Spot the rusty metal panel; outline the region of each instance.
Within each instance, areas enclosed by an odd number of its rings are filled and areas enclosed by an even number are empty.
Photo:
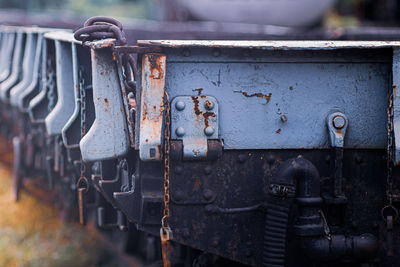
[[[304,149],[329,148],[329,133],[326,126],[326,117],[333,112],[345,113],[350,123],[345,138],[345,148],[386,148],[387,138],[386,120],[387,100],[391,85],[392,49],[341,49],[304,51],[300,50],[290,51],[283,49],[270,50],[254,49],[250,51],[242,46],[235,48],[217,48],[204,46],[194,48],[168,47],[163,50],[168,58],[166,81],[166,89],[172,100],[175,96],[195,94],[212,96],[219,100],[220,118],[220,137],[224,142],[224,149]]]
[[[165,91],[166,57],[165,55],[157,53],[151,53],[143,55],[142,63],[141,91],[140,112],[140,119],[139,142],[140,158],[143,160],[161,160],[161,149],[163,141],[163,120],[164,106],[163,102]]]
[[[113,58],[111,48],[98,48],[98,50],[96,45],[91,48],[93,99],[95,110],[95,119],[90,129],[80,142],[80,146],[83,160],[88,161],[105,160],[119,157],[124,155],[128,152],[129,146],[129,139],[125,113],[123,105],[119,77],[117,71],[117,65]]]

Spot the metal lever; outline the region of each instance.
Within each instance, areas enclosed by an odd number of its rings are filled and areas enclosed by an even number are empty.
[[[71,44],[59,41],[55,41],[56,65],[57,94],[57,102],[52,111],[48,115],[45,120],[46,126],[47,131],[49,135],[57,135],[61,134],[64,126],[72,115],[74,111],[74,87],[73,80],[72,49]]]
[[[342,174],[343,164],[344,139],[348,125],[348,120],[344,113],[336,112],[329,115],[327,121],[329,132],[334,162],[333,163],[333,170],[332,185],[333,189],[332,196],[333,198],[328,200],[334,203],[339,204],[343,204],[347,202],[346,198],[343,191],[343,178]]]
[[[112,50],[109,48],[102,48],[98,49],[92,48],[91,50],[92,64],[93,98],[95,110],[95,120],[87,134],[81,139],[80,144],[83,161],[94,161],[111,159],[119,157],[126,154],[129,148],[129,141],[126,117],[122,100],[120,84],[118,75],[116,63],[113,59]]]

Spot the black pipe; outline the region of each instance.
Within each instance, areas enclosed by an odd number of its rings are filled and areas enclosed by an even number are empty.
[[[329,238],[325,237],[302,237],[301,244],[303,250],[307,255],[310,258],[317,261],[334,261],[332,260],[351,259],[361,261],[361,262],[369,259],[375,256],[378,249],[378,239],[373,235],[369,233],[358,236],[352,236],[346,237],[342,235],[333,235]]]
[[[311,162],[299,156],[288,160],[283,163],[278,170],[276,175],[270,180],[270,193],[267,200],[267,214],[265,220],[263,265],[268,266],[281,267],[285,266],[286,250],[286,234],[289,218],[290,208],[296,195],[296,201],[299,207],[299,215],[296,220],[294,227],[295,233],[301,237],[301,242],[304,253],[314,260],[330,260],[348,258],[352,257],[357,260],[364,260],[375,256],[378,246],[378,241],[373,235],[368,234],[346,237],[341,235],[325,236],[324,221],[321,215],[320,208],[322,204],[322,199],[320,195],[320,177],[317,169]]]

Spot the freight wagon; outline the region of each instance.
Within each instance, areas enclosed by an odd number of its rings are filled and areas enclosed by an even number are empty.
[[[14,196],[17,201],[24,181],[38,176],[57,196],[57,204],[66,216],[81,221],[94,220],[100,229],[126,250],[143,258],[146,265],[183,266],[366,266],[395,266],[399,259],[398,221],[399,183],[397,166],[400,162],[399,96],[395,92],[400,79],[400,42],[392,41],[221,41],[159,40],[127,42],[121,24],[111,18],[95,17],[74,33],[59,29],[1,26],[0,67],[1,135],[12,141],[14,150]]]

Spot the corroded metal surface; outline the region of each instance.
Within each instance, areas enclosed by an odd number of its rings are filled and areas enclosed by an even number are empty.
[[[142,71],[140,111],[139,147],[140,158],[143,160],[159,160],[162,158],[161,151],[163,135],[162,126],[163,128],[163,119],[164,107],[163,103],[165,86],[166,63],[166,59],[165,55],[155,53],[143,55],[142,64]]]
[[[122,101],[120,84],[117,72],[117,67],[110,50],[106,48],[102,48],[98,49],[92,48],[91,51],[93,84],[93,99],[95,110],[95,119],[90,129],[80,142],[80,147],[83,160],[88,161],[103,160],[115,158],[125,155],[128,151],[129,145],[129,140],[125,113]]]

